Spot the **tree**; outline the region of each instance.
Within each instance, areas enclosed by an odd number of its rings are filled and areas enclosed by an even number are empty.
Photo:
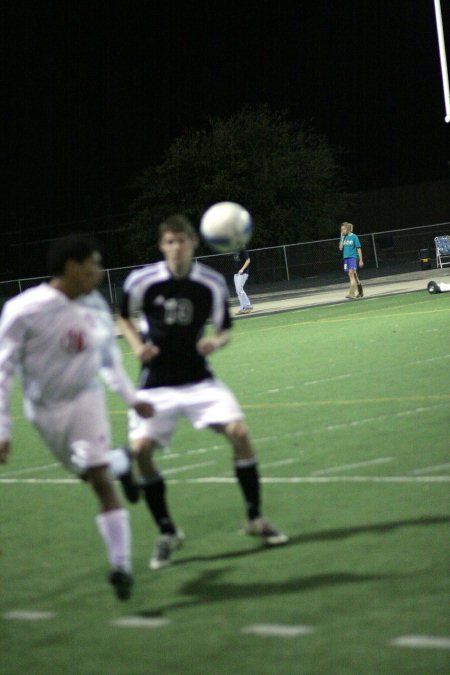
[[[297,124],[289,120],[288,112],[273,112],[266,106],[256,108],[244,107],[241,111],[227,119],[209,117],[207,129],[188,131],[175,140],[169,148],[161,164],[149,167],[136,181],[137,197],[132,206],[131,242],[135,251],[141,251],[143,261],[148,256],[149,246],[155,241],[157,224],[171,212],[183,212],[197,222],[205,208],[218,201],[229,200],[243,204],[252,214],[255,225],[252,248],[296,242],[329,234],[343,218],[351,200],[345,189],[345,174],[338,161],[340,152],[328,144],[324,137],[305,124]]]

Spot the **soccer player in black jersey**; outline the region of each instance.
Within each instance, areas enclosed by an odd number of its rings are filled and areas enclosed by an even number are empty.
[[[235,473],[246,503],[247,513],[246,534],[260,536],[269,545],[284,544],[289,539],[261,515],[260,486],[255,452],[238,402],[230,390],[212,374],[206,357],[229,342],[231,325],[228,307],[228,291],[223,277],[208,266],[193,263],[193,255],[198,242],[197,234],[189,221],[183,215],[173,215],[160,224],[158,244],[165,260],[132,272],[125,281],[120,322],[124,335],[142,364],[138,397],[154,406],[155,415],[146,421],[136,415],[130,415],[129,435],[133,455],[136,459],[140,476],[139,480],[148,508],[160,531],[149,565],[154,570],[170,564],[172,552],[182,545],[184,534],[175,526],[168,509],[164,479],[154,461],[154,449],[168,446],[180,416],[186,416],[195,428],[211,428],[225,436],[233,447]],[[148,336],[144,342],[135,328],[133,318],[137,311],[145,316],[148,326]],[[205,324],[210,320],[214,326],[212,334],[204,335]]]

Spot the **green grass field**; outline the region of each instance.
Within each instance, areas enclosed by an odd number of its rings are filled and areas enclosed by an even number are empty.
[[[131,507],[136,584],[131,602],[119,604],[106,582],[106,556],[94,523],[96,504],[88,489],[62,471],[21,415],[20,390],[14,389],[14,448],[10,463],[0,468],[1,579],[0,622],[0,672],[4,675],[326,675],[426,675],[450,673],[448,590],[450,343],[450,294],[432,296],[422,292],[261,317],[249,317],[235,323],[233,343],[211,359],[217,374],[233,388],[244,408],[260,457],[265,514],[292,537],[289,545],[270,550],[239,534],[244,514],[242,499],[233,478],[229,448],[211,431],[195,432],[182,420],[170,455],[161,456],[174,518],[188,535],[170,568],[152,573],[146,565],[157,533],[142,503]],[[110,397],[115,444],[124,443],[127,419],[119,398]],[[124,344],[126,366],[134,377],[137,366]],[[26,620],[19,612],[49,612],[39,620]],[[395,640],[413,635],[412,646],[396,645]]]

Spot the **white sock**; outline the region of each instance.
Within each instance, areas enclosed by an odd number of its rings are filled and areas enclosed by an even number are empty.
[[[117,478],[127,472],[130,468],[131,463],[130,459],[128,455],[123,448],[119,448],[108,451],[108,455],[109,469],[114,477]]]
[[[120,508],[98,514],[96,517],[97,526],[104,541],[107,548],[110,565],[114,568],[119,567],[129,572],[131,571],[131,530],[129,520],[129,513],[125,509]]]

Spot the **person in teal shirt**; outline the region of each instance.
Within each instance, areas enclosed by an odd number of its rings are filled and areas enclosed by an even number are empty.
[[[362,251],[360,241],[357,235],[353,233],[353,225],[347,222],[341,223],[341,236],[339,245],[339,249],[343,254],[343,265],[344,271],[348,273],[350,284],[350,288],[346,298],[351,299],[362,298],[364,294],[362,286],[357,273],[358,267],[362,268],[364,264],[363,262]]]

